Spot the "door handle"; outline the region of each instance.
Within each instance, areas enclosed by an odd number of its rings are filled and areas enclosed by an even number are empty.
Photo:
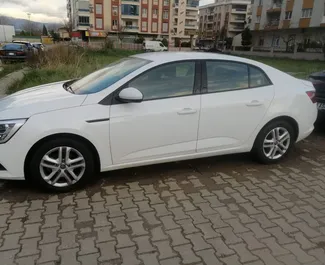
[[[259,106],[263,105],[263,103],[257,100],[252,100],[251,102],[246,104],[248,106]]]
[[[197,110],[189,108],[184,108],[183,110],[176,112],[180,115],[185,115],[194,114],[198,111]]]

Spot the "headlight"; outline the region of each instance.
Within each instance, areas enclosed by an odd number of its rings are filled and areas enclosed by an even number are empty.
[[[19,119],[15,120],[6,120],[0,121],[0,144],[7,142],[22,126],[26,121],[28,119]]]

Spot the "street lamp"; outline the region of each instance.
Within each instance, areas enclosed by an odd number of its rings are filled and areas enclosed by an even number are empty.
[[[30,16],[31,18],[31,13],[27,13],[27,14],[29,21],[30,35],[31,36],[32,35],[31,32],[32,31],[31,28],[31,23]]]

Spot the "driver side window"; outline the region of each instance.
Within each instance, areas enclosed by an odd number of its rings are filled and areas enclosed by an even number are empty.
[[[141,75],[129,83],[129,87],[133,87],[137,89],[143,93],[144,100],[148,100],[192,95],[193,91],[195,75],[195,62],[188,61],[182,62],[172,63],[157,67]]]

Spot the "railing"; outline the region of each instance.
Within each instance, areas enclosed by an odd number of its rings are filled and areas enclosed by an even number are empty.
[[[185,27],[196,27],[196,25],[190,24],[185,24]]]
[[[120,15],[125,16],[139,16],[139,14],[133,14],[123,13]]]
[[[126,29],[139,29],[139,26],[135,26],[131,25],[133,26],[125,26]]]
[[[123,2],[139,2],[139,0],[120,0]]]
[[[77,26],[90,26],[90,23],[78,23]]]

